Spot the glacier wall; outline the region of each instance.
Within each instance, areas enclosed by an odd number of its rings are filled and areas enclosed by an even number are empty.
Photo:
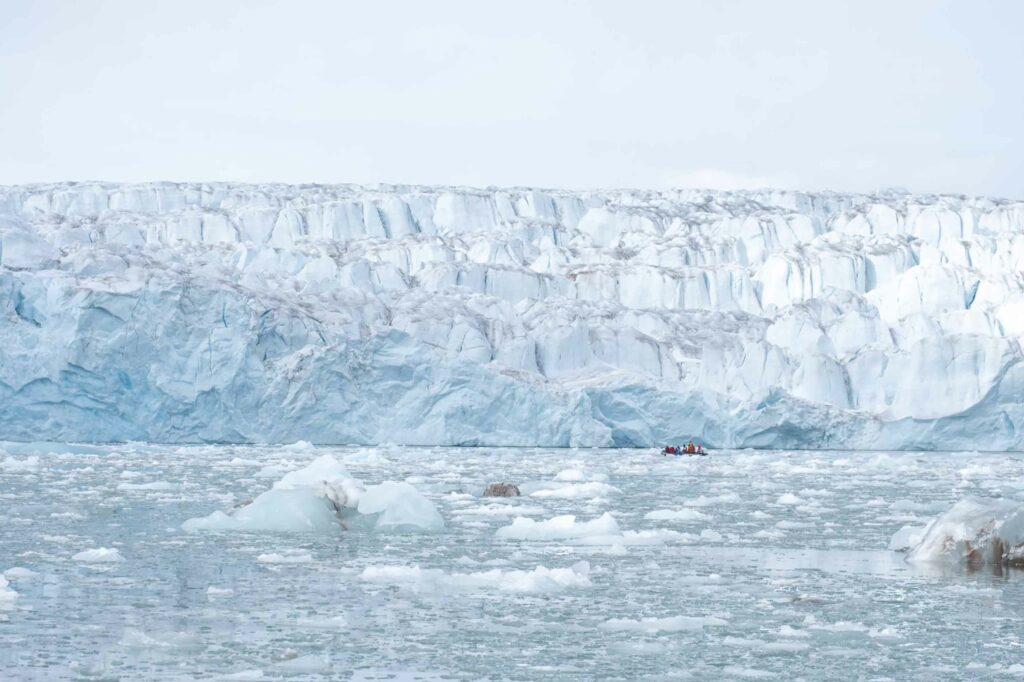
[[[1024,202],[889,192],[867,195],[786,192],[638,191],[580,192],[432,187],[64,183],[0,188],[0,440],[205,441],[593,446],[658,444],[693,437],[715,446],[1024,449]]]

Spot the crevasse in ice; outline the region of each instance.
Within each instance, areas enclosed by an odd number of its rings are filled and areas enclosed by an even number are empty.
[[[715,446],[1020,449],[1024,444],[1024,373],[1020,343],[1024,328],[1024,202],[942,195],[622,190],[593,192],[398,186],[65,183],[0,188],[0,437],[11,439],[275,442],[546,445],[650,445],[693,437]]]

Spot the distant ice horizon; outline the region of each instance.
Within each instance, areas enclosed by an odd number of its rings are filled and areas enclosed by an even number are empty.
[[[208,185],[268,187],[277,186],[301,187],[399,188],[448,189],[478,191],[508,190],[577,193],[642,192],[663,192],[762,193],[786,193],[816,195],[846,195],[869,196],[897,195],[987,199],[1014,201],[1024,200],[1024,189],[1019,196],[974,193],[962,191],[944,191],[914,190],[898,185],[880,186],[859,191],[840,187],[737,186],[733,187],[705,185],[624,186],[601,186],[521,184],[503,185],[494,183],[472,184],[460,184],[416,182],[342,180],[325,182],[315,181],[243,181],[235,179],[148,179],[133,181],[88,178],[84,179],[63,179],[51,181],[0,183],[0,187],[10,188],[29,187],[99,185],[103,186],[188,185]]]

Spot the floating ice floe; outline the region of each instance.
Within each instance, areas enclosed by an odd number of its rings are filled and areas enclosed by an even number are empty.
[[[451,514],[457,516],[522,516],[543,514],[545,509],[539,506],[523,505],[506,503],[504,504],[491,504],[464,508],[452,511]]]
[[[606,474],[599,472],[593,472],[581,469],[573,468],[561,470],[555,477],[555,480],[567,482],[581,482],[586,481],[607,482],[608,478]]]
[[[17,580],[35,577],[39,573],[23,567],[12,567],[1,574],[9,580]]]
[[[9,456],[0,461],[0,471],[11,473],[28,473],[37,471],[40,467],[40,460],[37,455],[34,455],[21,459]]]
[[[432,502],[423,496],[409,483],[389,481],[366,489],[358,503],[359,514],[378,514],[376,528],[389,528],[412,527],[433,531],[444,530],[444,521]]]
[[[496,533],[497,538],[525,540],[555,540],[574,539],[586,537],[620,535],[620,529],[618,523],[610,513],[605,513],[599,518],[584,522],[576,522],[576,515],[562,515],[547,520],[539,521],[525,517],[516,517],[511,525],[500,528]]]
[[[542,488],[531,493],[532,497],[547,498],[593,498],[620,492],[618,488],[600,481],[590,481],[581,483],[572,483]]]
[[[931,522],[922,532],[919,541],[912,543],[912,533],[904,527],[892,539],[890,546],[905,544],[910,545],[908,560],[916,562],[947,562],[977,566],[988,564],[997,565],[1005,564],[1024,565],[1024,503],[998,498],[969,497],[957,502],[954,506]]]
[[[186,531],[204,530],[278,531],[283,532],[332,532],[361,516],[374,521],[375,528],[388,530],[409,529],[436,531],[444,529],[444,521],[433,504],[408,483],[389,482],[367,487],[350,475],[345,467],[332,456],[323,454],[305,467],[285,474],[273,487],[256,497],[253,501],[230,512],[216,511],[207,516],[186,520],[182,526]]]
[[[311,489],[271,489],[258,496],[250,503],[228,513],[216,511],[205,517],[190,518],[181,525],[185,531],[205,530],[272,531],[290,532],[307,531],[332,531],[338,528],[339,519],[337,512],[326,498],[317,494]]]
[[[96,549],[85,550],[76,554],[71,558],[75,561],[86,563],[113,563],[120,562],[124,560],[118,549],[101,547]]]
[[[638,620],[626,619],[611,619],[598,626],[605,630],[618,631],[654,633],[661,632],[699,631],[708,626],[722,626],[727,625],[728,621],[722,618],[711,616],[674,616],[659,618],[643,618]]]
[[[523,517],[516,517],[511,524],[498,529],[496,533],[496,538],[512,540],[543,541],[568,540],[571,544],[588,545],[645,545],[660,544],[671,541],[693,541],[693,536],[663,529],[638,531],[621,530],[616,519],[608,512],[591,521],[577,522],[575,515],[564,515],[541,521]]]
[[[439,569],[423,569],[418,566],[369,566],[362,572],[361,577],[366,582],[382,584],[394,584],[421,591],[450,590],[481,590],[517,593],[546,593],[591,586],[589,562],[580,561],[567,568],[549,568],[539,565],[532,571],[495,569],[483,572],[467,573],[448,573]]]
[[[690,522],[708,520],[710,516],[695,509],[686,508],[677,510],[656,510],[646,513],[644,518],[648,520],[661,521]]]

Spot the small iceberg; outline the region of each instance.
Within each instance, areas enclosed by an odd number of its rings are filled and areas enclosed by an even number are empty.
[[[410,530],[434,532],[444,530],[444,521],[434,504],[409,484],[390,481],[367,487],[351,476],[345,467],[332,455],[322,455],[305,467],[286,474],[269,489],[250,502],[229,512],[216,511],[204,517],[188,519],[181,526],[186,531],[216,530],[291,532],[330,532],[349,527],[349,521],[371,521],[378,530]]]
[[[944,562],[971,566],[998,565],[1024,566],[1024,504],[1011,500],[995,498],[969,497],[960,501],[921,530],[919,539],[912,537],[912,533],[906,528],[899,530],[889,545],[895,547],[917,540],[909,549],[908,560],[914,562]]]
[[[122,562],[124,559],[117,548],[110,548],[100,547],[79,552],[72,557],[74,561],[93,564]]]
[[[444,521],[434,504],[408,483],[388,481],[378,485],[367,488],[360,497],[357,509],[360,514],[369,515],[377,514],[376,529],[398,529],[409,528],[430,531],[440,531],[444,529]]]

